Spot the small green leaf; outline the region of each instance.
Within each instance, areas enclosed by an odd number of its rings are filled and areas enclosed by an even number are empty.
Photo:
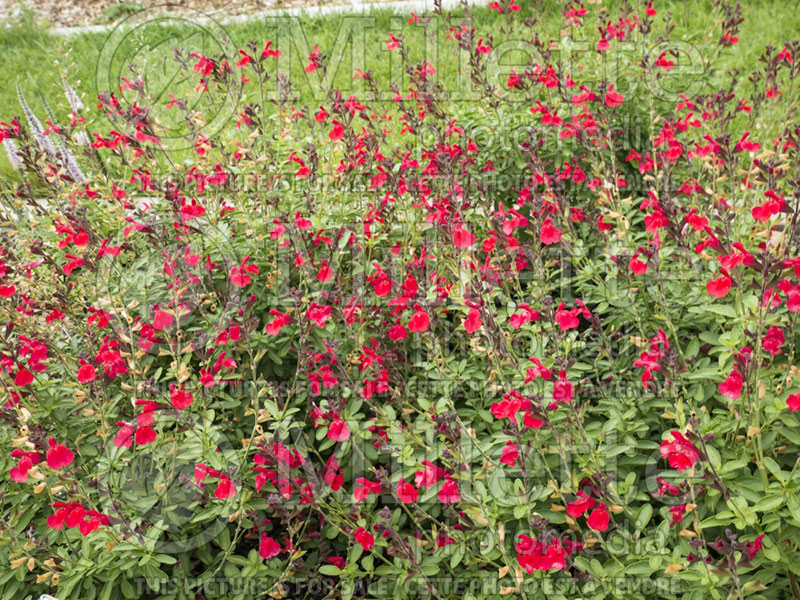
[[[767,496],[758,501],[754,506],[753,509],[758,512],[765,512],[774,510],[784,504],[784,497],[781,495],[773,495],[771,496]]]
[[[334,576],[338,576],[341,572],[340,568],[334,565],[330,564],[326,564],[319,567],[319,572],[324,575]]]

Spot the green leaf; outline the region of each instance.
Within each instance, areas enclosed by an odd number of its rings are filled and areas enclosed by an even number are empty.
[[[713,304],[711,305],[706,305],[699,309],[700,310],[732,318],[735,318],[737,314],[735,308],[729,305]],[[694,309],[689,309],[692,310],[694,313]]]
[[[164,554],[158,554],[153,556],[153,559],[160,563],[165,564],[175,564],[178,560],[172,556]]]
[[[649,522],[651,518],[653,513],[653,507],[649,504],[644,504],[637,513],[635,521],[635,525],[637,530],[641,530],[645,528]]]
[[[109,600],[114,589],[116,580],[110,578],[105,584],[103,588],[99,597],[99,600]]]
[[[450,567],[453,569],[460,563],[464,556],[465,550],[464,546],[459,544],[455,548],[450,558]]]
[[[743,468],[749,464],[747,462],[740,460],[733,460],[731,461],[727,461],[723,463],[719,471],[720,475],[724,475]]]
[[[330,564],[326,564],[319,567],[319,572],[323,574],[323,575],[336,576],[340,575],[341,569],[334,565]]]
[[[133,599],[137,597],[137,593],[133,586],[127,578],[121,580],[120,587],[123,595],[127,598]]]
[[[648,560],[644,560],[632,564],[625,567],[625,573],[629,575],[647,575],[651,574],[654,570],[651,566]]]
[[[787,506],[789,510],[791,515],[797,523],[798,526],[800,526],[800,498],[798,498],[797,493],[790,495],[787,502]]]
[[[760,500],[754,505],[753,509],[758,512],[765,512],[774,510],[783,505],[784,501],[783,495],[773,495],[771,496],[766,496]]]
[[[764,463],[768,470],[783,484],[788,480],[789,474],[783,471],[780,467],[778,463],[772,457],[766,456],[768,457],[764,457]]]

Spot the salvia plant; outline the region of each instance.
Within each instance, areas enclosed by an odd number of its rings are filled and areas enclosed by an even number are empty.
[[[284,61],[289,50],[265,39],[210,55],[176,49],[174,58],[191,89],[156,95],[136,66],[91,102],[65,83],[69,112],[47,108],[43,124],[20,93],[21,116],[6,115],[0,135],[18,179],[5,182],[0,237],[0,461],[0,596],[7,598],[255,598],[800,598],[800,371],[796,365],[800,300],[799,42],[771,42],[752,74],[718,69],[745,29],[737,3],[716,0],[704,43],[690,47],[673,34],[672,16],[652,2],[622,3],[611,9],[565,1],[560,37],[552,40],[534,14],[510,0],[490,4],[503,26],[490,33],[474,30],[468,11],[409,16],[413,32],[389,32],[384,47],[398,66],[390,77],[357,68],[351,90],[334,85],[329,48],[310,47],[299,73],[323,90],[312,102]],[[439,51],[464,79],[458,98],[440,75],[445,63],[419,58],[417,33],[446,32]],[[213,131],[205,126],[221,111],[230,111],[230,123]]]

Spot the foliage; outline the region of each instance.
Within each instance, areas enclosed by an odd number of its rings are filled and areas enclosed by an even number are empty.
[[[1,135],[17,180],[2,202],[0,381],[3,387],[0,465],[6,485],[0,501],[0,593],[19,599],[49,591],[60,598],[409,598],[799,597],[798,374],[795,359],[800,292],[797,91],[799,41],[766,47],[753,74],[720,73],[720,63],[745,31],[737,4],[713,2],[711,44],[689,44],[673,35],[672,16],[649,3],[608,9],[565,4],[557,37],[512,2],[493,5],[493,34],[438,9],[385,38],[393,78],[352,65],[355,84],[336,65],[342,48],[308,47],[299,75],[286,47],[265,40],[236,47],[221,38],[213,53],[174,51],[181,78],[165,89],[140,64],[86,107],[73,86],[62,83],[70,109],[66,117],[45,103],[46,119],[19,93],[20,115],[2,124]],[[441,64],[424,53],[426,34],[438,28],[449,33]],[[439,76],[457,60],[464,86]],[[309,104],[309,90],[323,90],[321,102]]]

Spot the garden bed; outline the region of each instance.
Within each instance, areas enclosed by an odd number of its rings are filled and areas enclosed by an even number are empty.
[[[800,41],[790,41],[798,19],[765,2],[749,5],[750,22],[736,1],[549,3],[541,9],[504,0],[477,10],[392,13],[231,17],[224,28],[132,18],[131,26],[54,35],[24,18],[0,33],[6,68],[0,74],[0,494],[0,597],[31,599],[48,591],[61,600],[247,600],[251,598],[501,600],[506,597],[567,599],[800,600],[800,327]]]

